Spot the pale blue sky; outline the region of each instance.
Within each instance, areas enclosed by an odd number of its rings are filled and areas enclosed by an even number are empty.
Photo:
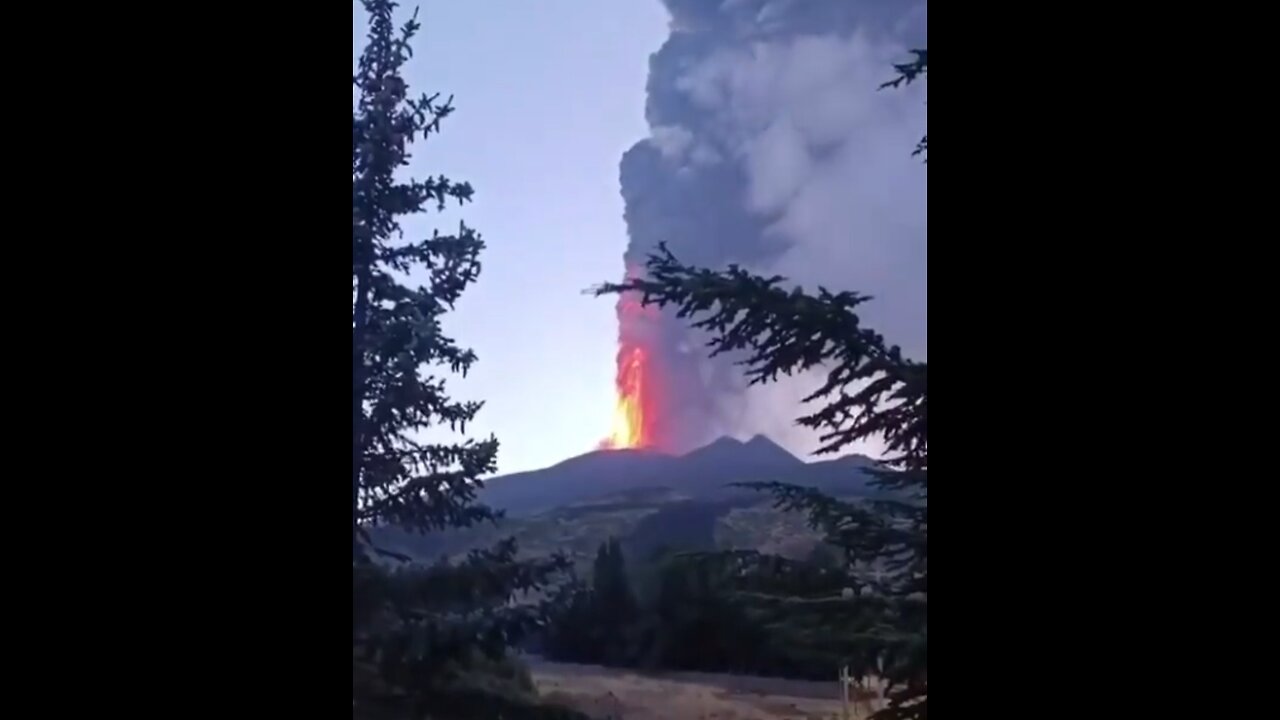
[[[583,288],[620,276],[626,236],[618,179],[618,161],[626,149],[649,133],[643,115],[648,56],[665,40],[667,16],[659,0],[422,0],[420,16],[423,25],[407,75],[412,92],[454,94],[456,109],[437,135],[415,147],[411,170],[416,176],[444,174],[475,186],[476,200],[460,212],[428,215],[406,224],[408,235],[452,231],[460,218],[479,230],[487,243],[482,276],[445,325],[463,345],[472,347],[481,359],[466,379],[453,379],[454,396],[487,402],[469,435],[496,434],[501,443],[500,473],[542,467],[592,449],[607,432],[612,411],[617,328],[611,301],[582,295]],[[353,64],[366,30],[361,6],[353,2]]]

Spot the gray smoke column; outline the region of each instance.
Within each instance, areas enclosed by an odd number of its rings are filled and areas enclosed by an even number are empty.
[[[927,3],[910,0],[663,0],[672,17],[670,38],[650,59],[646,112],[651,135],[628,150],[621,161],[621,183],[629,241],[625,262],[632,273],[662,241],[685,263],[720,269],[733,262],[760,272],[781,274],[802,285],[856,290],[875,296],[864,318],[916,358],[925,358],[927,315],[927,169],[909,154],[925,129],[924,82],[897,91],[876,89],[893,75],[892,64],[909,59],[908,49],[925,46]],[[805,381],[764,392],[745,392],[739,369],[726,360],[707,360],[703,339],[666,314],[641,313],[619,302],[621,348],[642,347],[647,361],[645,380],[652,393],[644,408],[653,446],[681,452],[720,436],[766,432],[801,453],[810,444],[791,427]]]

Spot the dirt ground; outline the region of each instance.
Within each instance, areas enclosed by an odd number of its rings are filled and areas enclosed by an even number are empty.
[[[841,711],[838,683],[835,678],[829,683],[823,683],[740,676],[697,673],[640,674],[624,670],[590,666],[534,661],[529,664],[542,698],[579,709],[600,720],[839,720]],[[865,718],[871,708],[851,708],[850,718]]]

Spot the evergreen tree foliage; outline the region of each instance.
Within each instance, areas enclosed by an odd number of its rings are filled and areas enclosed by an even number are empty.
[[[416,438],[416,432],[441,426],[462,431],[479,410],[479,403],[453,401],[447,396],[444,379],[427,371],[467,372],[476,356],[441,333],[440,320],[478,275],[483,244],[477,233],[462,223],[456,235],[438,235],[414,242],[401,242],[399,217],[424,212],[431,204],[441,211],[450,198],[462,203],[471,199],[472,187],[443,177],[402,181],[396,175],[409,162],[408,143],[438,131],[440,122],[452,113],[452,104],[435,96],[410,97],[400,70],[411,54],[409,40],[419,27],[415,16],[396,34],[393,27],[394,2],[365,0],[364,5],[370,16],[370,31],[354,82],[361,94],[353,118],[353,392],[352,530],[355,552],[368,548],[363,529],[368,523],[387,523],[421,531],[468,525],[495,517],[488,509],[474,505],[475,479],[495,469],[497,440],[427,445]],[[402,278],[411,271],[425,271],[425,284],[410,288]]]
[[[620,631],[635,620],[638,613],[637,603],[631,588],[624,559],[619,542],[616,538],[611,538],[600,546],[594,565],[592,583],[598,609],[603,624],[608,627],[616,628]]]
[[[543,639],[544,652],[553,659],[611,665],[626,665],[632,662],[635,655],[637,623],[640,616],[640,609],[632,589],[619,542],[616,538],[610,538],[599,546],[593,568],[590,587],[578,583],[565,586],[551,603],[557,610]]]
[[[820,542],[814,546],[806,559],[807,562],[819,568],[828,569],[838,569],[844,567],[844,561],[843,552],[834,546],[824,542]]]
[[[633,634],[639,613],[637,602],[631,587],[620,545],[616,538],[611,538],[600,547],[594,566],[592,579],[596,621],[599,632],[597,647],[601,662],[608,664],[625,664],[630,661],[633,645]]]
[[[927,49],[917,49],[911,51],[914,58],[911,62],[898,64],[894,66],[897,74],[891,79],[881,85],[881,89],[890,88],[897,88],[903,85],[907,85],[927,74]],[[914,156],[923,156],[923,161],[927,163],[927,132],[918,143],[912,154]]]
[[[642,304],[668,308],[710,336],[710,354],[739,356],[752,385],[774,381],[780,376],[812,370],[825,371],[826,382],[804,400],[814,410],[797,421],[819,432],[821,453],[836,453],[858,440],[877,437],[883,440],[887,454],[874,482],[885,492],[882,499],[859,503],[838,501],[813,490],[775,482],[749,485],[773,493],[779,507],[807,513],[813,526],[825,532],[825,542],[842,550],[845,558],[835,577],[814,564],[749,553],[722,553],[702,559],[731,574],[737,599],[779,641],[850,665],[856,676],[878,675],[888,682],[889,705],[876,714],[881,719],[927,720],[927,364],[910,360],[875,331],[862,325],[856,310],[870,298],[853,292],[804,292],[802,288],[785,289],[783,277],[760,277],[733,265],[721,272],[685,266],[663,246],[646,261],[647,276],[596,288],[596,294],[636,293]],[[899,76],[885,84],[894,88],[926,74],[927,51],[918,50],[914,61],[896,67]],[[927,135],[916,152],[927,153]]]
[[[755,384],[813,368],[825,368],[828,380],[806,400],[821,406],[798,422],[821,432],[822,453],[835,453],[859,439],[881,436],[888,452],[875,481],[887,497],[868,503],[841,502],[811,489],[776,483],[750,485],[774,493],[780,507],[809,513],[812,525],[825,531],[825,542],[842,549],[846,559],[839,585],[855,590],[854,599],[843,598],[832,581],[805,588],[807,565],[759,555],[721,555],[720,560],[731,561],[744,603],[754,609],[779,640],[800,647],[829,647],[831,660],[849,661],[858,675],[879,674],[890,683],[890,705],[880,713],[881,718],[927,718],[927,364],[908,360],[875,331],[862,327],[854,309],[867,298],[850,292],[809,294],[780,288],[781,278],[758,278],[735,266],[723,273],[685,267],[665,249],[648,260],[648,277],[602,288],[601,292],[639,292],[643,302],[676,306],[679,317],[696,318],[694,325],[710,332],[713,354],[744,351],[747,374]]]
[[[662,569],[659,589],[647,634],[643,657],[646,665],[661,668],[759,674],[771,674],[777,669],[763,634],[741,605],[735,604],[723,568],[704,562],[693,561],[695,554],[680,554],[668,558]]]
[[[788,627],[786,620],[737,601],[748,586],[730,564],[712,562],[716,557],[695,553],[664,553],[642,567],[645,575],[652,575],[656,586],[634,612],[612,613],[608,608],[617,604],[600,601],[611,581],[566,590],[557,601],[558,609],[544,639],[543,651],[550,659],[617,666],[741,673],[828,680],[841,655],[834,647],[813,647],[771,641]],[[824,588],[838,590],[843,584],[843,575],[828,569],[822,579]],[[598,558],[604,567],[614,562],[609,543],[602,545]],[[608,578],[608,573],[596,572],[595,579]],[[750,579],[757,582],[764,577],[763,573]]]
[[[593,590],[575,579],[557,588],[549,603],[553,609],[551,617],[541,637],[541,651],[547,657],[553,660],[583,663],[593,663],[601,661],[598,640],[599,633],[595,626],[597,621]]]
[[[440,320],[480,272],[481,237],[463,223],[456,233],[405,242],[399,227],[403,217],[471,199],[472,187],[442,177],[414,180],[399,176],[409,159],[408,144],[436,132],[453,107],[436,96],[411,97],[400,71],[411,54],[409,42],[419,27],[415,16],[397,31],[393,23],[394,1],[362,0],[370,18],[368,39],[353,80],[360,96],[353,110],[353,373],[352,418],[353,718],[567,718],[581,715],[536,704],[527,683],[511,670],[505,650],[543,622],[540,606],[515,600],[545,584],[568,564],[559,558],[535,562],[519,562],[511,540],[455,563],[440,562],[428,567],[404,562],[372,544],[368,529],[384,525],[420,533],[496,520],[497,514],[474,502],[481,476],[494,470],[497,441],[426,442],[422,436],[461,432],[480,409],[479,403],[456,402],[447,395],[444,375],[465,372],[477,358],[442,333]]]

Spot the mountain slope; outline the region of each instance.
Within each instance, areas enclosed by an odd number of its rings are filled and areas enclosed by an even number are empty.
[[[699,500],[723,500],[741,496],[748,491],[727,487],[732,482],[779,481],[811,486],[835,495],[862,495],[867,493],[868,468],[874,465],[873,461],[857,456],[806,464],[764,436],[756,436],[746,443],[726,437],[682,456],[671,456],[648,451],[597,451],[570,459],[545,469],[497,477],[489,480],[480,495],[480,501],[515,516],[528,515],[595,499],[648,488],[669,488]]]
[[[479,497],[480,501],[492,507],[505,510],[512,514],[529,514],[604,496],[645,488],[670,486],[667,480],[680,473],[674,469],[678,458],[648,451],[628,450],[601,450],[574,457],[544,469],[496,477],[487,482]]]
[[[804,515],[774,509],[770,494],[728,486],[737,482],[778,481],[810,486],[837,497],[862,497],[871,495],[867,485],[875,461],[857,455],[807,464],[766,438],[758,436],[745,443],[725,437],[680,457],[635,450],[590,452],[544,469],[490,479],[480,494],[480,501],[508,513],[500,524],[419,536],[382,528],[371,531],[378,545],[425,561],[490,546],[504,537],[515,537],[523,554],[535,556],[564,552],[586,571],[600,543],[611,537],[619,538],[629,559],[646,559],[661,549],[756,549],[801,557],[817,542],[817,534],[807,527]]]

